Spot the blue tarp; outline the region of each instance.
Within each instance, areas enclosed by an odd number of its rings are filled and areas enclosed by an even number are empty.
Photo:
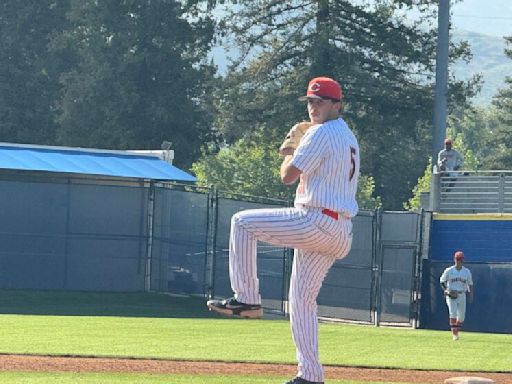
[[[0,143],[0,169],[70,173],[93,175],[173,181],[195,182],[196,178],[155,156],[126,153],[119,151],[105,151],[88,149],[35,146]]]

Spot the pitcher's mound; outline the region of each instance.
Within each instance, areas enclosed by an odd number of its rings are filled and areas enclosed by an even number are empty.
[[[495,383],[495,381],[491,379],[480,377],[476,377],[464,376],[462,377],[457,377],[449,378],[444,381],[445,384],[490,384]]]

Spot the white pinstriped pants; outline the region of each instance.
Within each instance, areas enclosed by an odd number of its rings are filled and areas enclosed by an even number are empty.
[[[298,376],[310,381],[323,382],[323,369],[319,361],[318,348],[318,325],[316,300],[326,274],[335,261],[346,256],[350,249],[352,241],[352,221],[341,216],[336,220],[322,213],[320,208],[305,208],[261,209],[241,211],[232,216],[231,226],[229,259],[231,286],[238,301],[250,304],[260,304],[259,283],[257,276],[256,248],[258,240],[280,247],[295,248],[289,295],[291,329],[297,352],[298,368]]]

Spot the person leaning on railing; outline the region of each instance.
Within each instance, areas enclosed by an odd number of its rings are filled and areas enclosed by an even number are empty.
[[[453,143],[451,139],[447,138],[444,142],[445,148],[440,151],[438,155],[437,165],[440,172],[446,172],[451,176],[456,176],[457,174],[449,173],[451,171],[457,171],[462,168],[464,162],[464,158],[462,154],[456,150],[451,147]]]

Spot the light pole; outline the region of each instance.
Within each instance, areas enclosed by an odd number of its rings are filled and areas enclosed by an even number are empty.
[[[439,0],[438,11],[438,31],[436,55],[436,73],[435,96],[434,121],[432,151],[432,165],[435,166],[437,159],[438,152],[443,148],[443,143],[446,134],[447,112],[448,68],[449,44],[449,24],[450,0]]]

